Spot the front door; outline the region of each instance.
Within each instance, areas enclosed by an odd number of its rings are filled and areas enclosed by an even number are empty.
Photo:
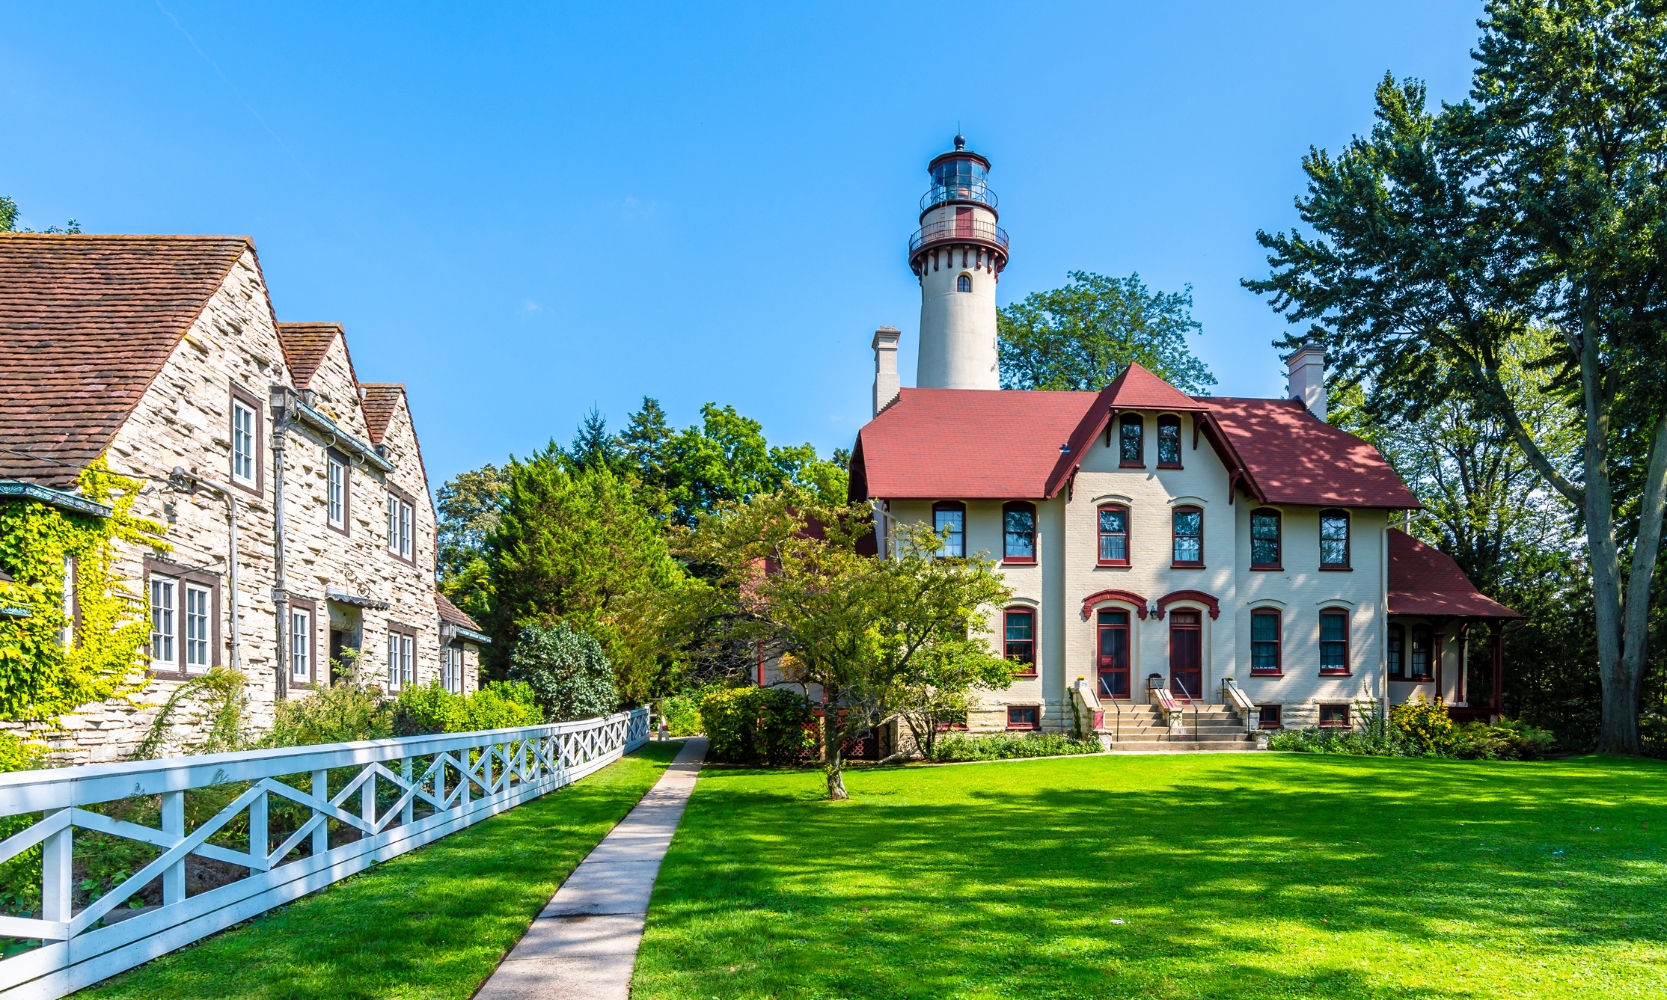
[[[1202,682],[1201,631],[1200,612],[1193,610],[1176,610],[1170,613],[1170,677],[1172,694],[1190,699],[1197,699],[1201,696]]]
[[[1103,610],[1098,613],[1098,660],[1099,696],[1103,698],[1129,698],[1129,617],[1127,611]]]

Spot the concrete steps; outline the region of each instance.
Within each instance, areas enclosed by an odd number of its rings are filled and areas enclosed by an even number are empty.
[[[1198,705],[1196,713],[1189,706],[1184,714],[1186,733],[1184,737],[1173,736],[1160,711],[1154,705],[1124,706],[1120,719],[1114,709],[1107,711],[1098,734],[1109,741],[1111,750],[1143,752],[1216,752],[1248,751],[1257,749],[1256,732],[1247,730],[1237,713],[1218,705]]]

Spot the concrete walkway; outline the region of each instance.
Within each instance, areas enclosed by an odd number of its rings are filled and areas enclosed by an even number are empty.
[[[476,1000],[629,1000],[631,978],[655,878],[698,776],[708,745],[705,738],[689,738],[660,780],[572,873],[476,996]]]

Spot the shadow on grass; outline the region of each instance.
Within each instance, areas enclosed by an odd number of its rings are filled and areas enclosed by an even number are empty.
[[[1612,977],[1649,995],[1643,976],[1662,980],[1667,768],[1655,762],[1589,758],[1550,765],[1261,756],[1104,758],[854,774],[851,804],[821,802],[820,775],[727,771],[703,776],[657,885],[633,996],[1107,996],[1266,997],[1551,996]]]

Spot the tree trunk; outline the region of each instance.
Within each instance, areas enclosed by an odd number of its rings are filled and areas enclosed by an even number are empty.
[[[1609,684],[1604,688],[1603,725],[1599,748],[1602,752],[1639,753],[1642,748],[1637,725],[1647,653],[1650,599],[1661,536],[1664,503],[1667,499],[1667,414],[1662,415],[1654,429],[1636,540],[1634,544],[1624,607],[1622,654],[1612,707]]]
[[[837,701],[830,697],[824,704],[823,726],[825,759],[824,764],[828,788],[828,798],[832,801],[846,801],[849,797],[843,781],[841,752],[842,748],[841,732],[837,712]]]

